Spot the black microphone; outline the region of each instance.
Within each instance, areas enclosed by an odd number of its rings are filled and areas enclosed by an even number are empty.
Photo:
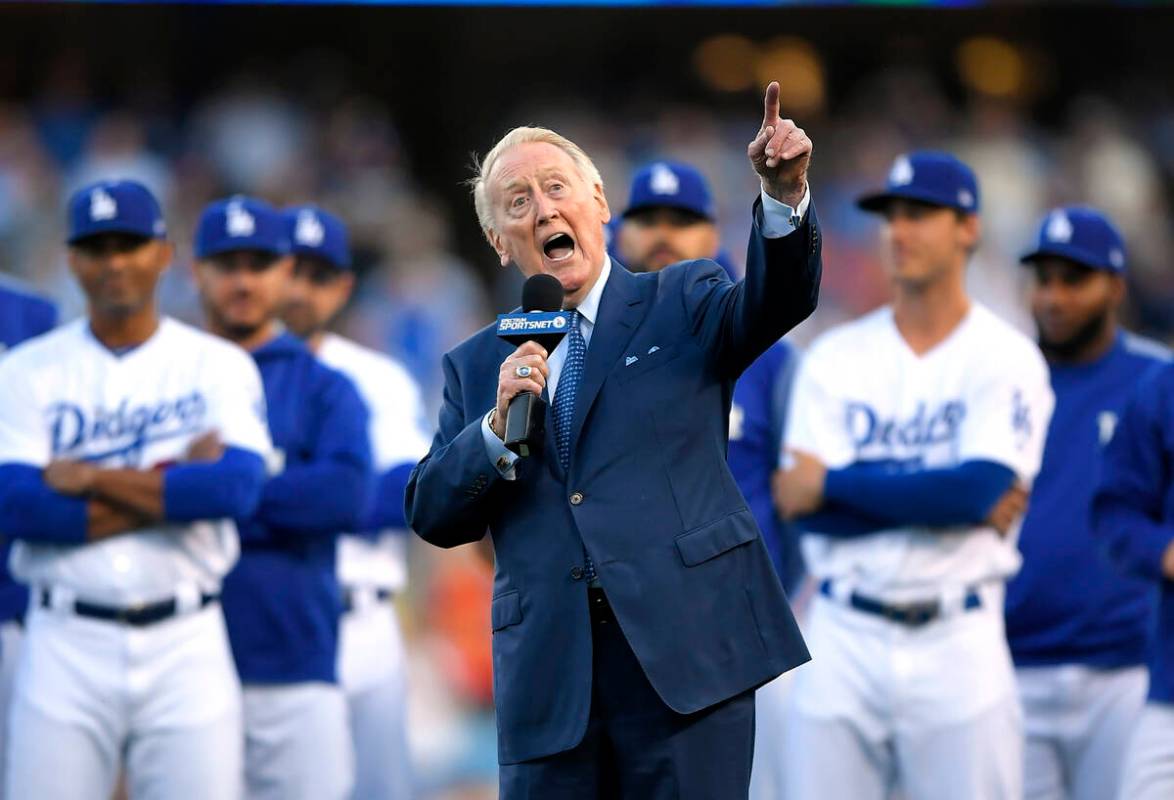
[[[536,341],[550,354],[567,333],[570,313],[562,311],[563,289],[558,279],[550,275],[540,274],[529,277],[522,288],[522,313],[503,314],[498,317],[497,335],[517,346],[527,341]],[[524,391],[510,400],[506,417],[504,442],[506,447],[520,456],[528,456],[531,450],[541,447],[544,433],[546,403],[538,395]]]

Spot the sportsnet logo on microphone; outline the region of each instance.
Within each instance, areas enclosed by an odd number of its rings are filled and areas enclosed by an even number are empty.
[[[499,337],[518,345],[526,341],[537,341],[549,350],[554,348],[569,329],[569,311],[533,311],[531,312],[517,312],[498,316],[496,332]]]
[[[568,312],[534,312],[499,315],[498,320],[497,335],[504,337],[520,334],[532,334],[555,333],[565,331],[568,324]]]

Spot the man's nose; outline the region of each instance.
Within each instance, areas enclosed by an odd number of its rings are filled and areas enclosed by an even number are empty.
[[[286,299],[290,301],[303,299],[308,293],[308,289],[309,279],[299,275],[294,275],[287,283],[285,287],[285,293]]]
[[[105,254],[106,268],[115,271],[121,271],[130,265],[130,253],[112,249]]]
[[[1065,288],[1060,281],[1050,280],[1043,280],[1037,286],[1036,291],[1039,298],[1045,305],[1051,306],[1055,306],[1063,303],[1066,298]]]
[[[235,269],[230,274],[230,284],[234,290],[241,291],[251,291],[256,283],[256,276],[250,269]]]
[[[550,220],[559,216],[558,206],[550,199],[540,195],[539,196],[536,202],[537,217],[540,223],[550,222]]]

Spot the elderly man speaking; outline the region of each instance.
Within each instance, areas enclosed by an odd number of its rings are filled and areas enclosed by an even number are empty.
[[[486,155],[473,184],[478,220],[503,266],[515,263],[524,275],[549,274],[560,280],[570,320],[566,337],[549,353],[533,341],[516,348],[485,328],[444,356],[446,384],[437,437],[410,479],[405,500],[408,521],[424,540],[446,548],[492,536],[497,565],[492,610],[494,678],[503,800],[582,798],[733,800],[747,795],[753,746],[755,688],[809,658],[755,523],[726,466],[727,425],[734,382],[746,366],[815,308],[820,272],[820,238],[806,178],[812,145],[803,131],[779,115],[779,86],[767,87],[762,127],[747,152],[761,183],[743,283],[730,283],[721,267],[709,260],[686,261],[655,273],[634,275],[606,254],[603,227],[611,217],[599,173],[580,147],[550,130],[520,127],[507,133]],[[549,400],[546,444],[520,459],[502,444],[509,401],[523,391]]]

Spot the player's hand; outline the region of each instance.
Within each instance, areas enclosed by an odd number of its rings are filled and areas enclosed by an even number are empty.
[[[817,457],[802,451],[792,450],[787,452],[787,466],[782,470],[776,472],[773,484],[774,496],[777,508],[786,520],[811,514],[818,510],[823,504],[827,468]]]
[[[217,431],[209,431],[194,439],[189,443],[185,455],[185,460],[189,462],[214,462],[219,461],[225,449]]]
[[[1006,536],[1014,525],[1026,512],[1029,496],[1025,488],[1017,483],[1008,490],[995,504],[984,522],[998,531],[1001,536]]]
[[[549,376],[549,368],[547,364],[548,352],[534,341],[526,341],[500,365],[499,382],[497,391],[496,410],[491,427],[496,435],[504,441],[507,409],[511,400],[520,393],[530,392],[538,396],[543,391]],[[518,367],[529,367],[529,374],[524,377],[518,375]]]
[[[813,147],[812,143],[803,130],[790,119],[780,119],[779,86],[778,82],[771,82],[767,88],[764,100],[764,117],[760,130],[748,147],[747,152],[755,172],[759,175],[764,191],[772,197],[794,208],[798,207],[805,194],[807,182],[807,172]]]
[[[43,470],[43,479],[50,488],[65,495],[76,496],[84,495],[92,490],[98,468],[88,462],[65,460],[54,460]]]

